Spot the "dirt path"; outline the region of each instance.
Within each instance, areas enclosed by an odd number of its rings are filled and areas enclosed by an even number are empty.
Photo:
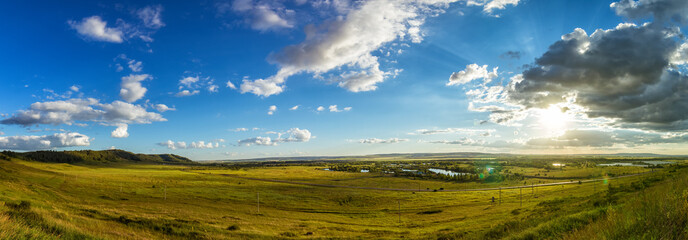
[[[490,188],[464,189],[447,189],[443,190],[419,189],[387,188],[368,187],[336,185],[312,183],[290,181],[286,180],[267,179],[246,177],[228,174],[218,174],[218,175],[235,178],[250,180],[269,182],[313,186],[319,187],[338,188],[364,189],[369,190],[396,191],[425,192],[456,192],[479,191],[492,191],[497,190],[526,188],[537,187],[555,186],[559,185],[574,184],[579,184],[579,181],[571,181],[539,184],[519,186],[494,187]],[[643,175],[652,172],[645,172],[643,173],[626,175],[606,178],[607,180]],[[591,179],[589,180],[581,180],[580,183],[584,183],[600,181],[604,181],[605,179]],[[201,173],[205,175],[210,173]]]

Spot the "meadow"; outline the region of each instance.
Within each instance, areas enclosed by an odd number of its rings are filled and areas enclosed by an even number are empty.
[[[598,164],[618,161],[637,162],[648,159],[622,158],[562,158],[547,160],[541,156],[529,158],[450,159],[426,157],[420,160],[402,156],[394,158],[328,159],[301,161],[278,161],[169,164],[147,161],[131,162],[126,161],[66,163],[42,162],[24,158],[3,156],[0,164],[0,229],[0,239],[386,239],[632,239],[685,239],[688,235],[688,171],[682,158],[660,159],[671,163],[651,168],[632,166],[602,166]],[[401,162],[436,166],[473,167],[477,169],[489,165],[498,170],[484,173],[503,176],[470,180],[443,179],[437,176],[414,176],[380,172],[328,171],[323,169],[339,166],[354,166],[370,169],[394,166]],[[553,161],[567,164],[559,168],[549,167]],[[567,184],[546,186],[541,184],[567,182]],[[373,188],[389,188],[398,190],[382,190]]]

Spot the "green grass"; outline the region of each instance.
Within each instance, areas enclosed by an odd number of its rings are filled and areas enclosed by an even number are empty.
[[[461,183],[357,173],[321,171],[319,167],[301,165],[254,167],[238,169],[217,167],[179,166],[124,163],[85,165],[12,160],[0,160],[0,235],[0,239],[235,239],[351,238],[374,239],[382,238],[445,239],[548,239],[570,238],[617,239],[632,238],[643,239],[684,237],[686,233],[688,169],[672,167],[639,176],[610,180],[607,186],[602,182],[522,189],[514,189],[502,190],[501,204],[491,202],[492,197],[499,198],[499,191],[449,192],[406,192],[317,187],[242,179],[220,174],[336,185],[406,188],[434,188],[457,189],[517,185],[523,182],[483,183]],[[603,168],[565,167],[561,174],[592,176],[611,170]],[[638,168],[614,169],[615,172],[633,171]],[[666,218],[677,224],[659,224]],[[258,193],[260,198],[260,212],[257,205]]]

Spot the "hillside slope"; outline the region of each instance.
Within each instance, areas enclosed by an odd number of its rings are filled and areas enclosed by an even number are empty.
[[[185,157],[172,154],[137,154],[121,150],[105,150],[101,151],[85,150],[80,151],[46,151],[24,152],[22,153],[5,151],[0,158],[4,158],[11,157],[29,161],[33,161],[53,163],[68,163],[72,164],[77,163],[87,164],[110,163],[123,163],[130,162],[153,163],[188,164],[195,162]]]

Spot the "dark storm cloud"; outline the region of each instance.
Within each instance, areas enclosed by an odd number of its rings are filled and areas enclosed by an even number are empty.
[[[661,23],[672,21],[680,24],[684,24],[688,23],[688,1],[684,0],[640,0],[636,1],[632,0],[621,0],[621,1],[613,3],[611,5],[618,15],[634,19],[640,19],[649,17],[653,17],[654,21]]]
[[[588,36],[584,30],[576,29],[571,33],[564,35],[561,40],[551,45],[546,53],[536,60],[536,64],[525,70],[521,81],[514,81],[508,90],[508,97],[510,101],[528,108],[546,108],[551,104],[563,102],[567,99],[575,99],[575,103],[588,109],[586,113],[589,117],[604,117],[617,120],[621,123],[636,123],[651,126],[669,125],[688,119],[688,79],[673,69],[670,60],[680,46],[680,31],[676,28],[666,28],[648,24],[637,26],[630,24],[621,24],[615,28],[607,30],[598,30]]]

